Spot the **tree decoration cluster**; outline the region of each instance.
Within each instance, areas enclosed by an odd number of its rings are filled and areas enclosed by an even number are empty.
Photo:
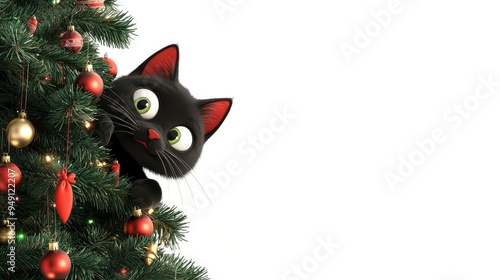
[[[110,88],[118,72],[117,64],[107,55],[101,56],[98,49],[102,46],[110,48],[127,48],[132,41],[135,29],[132,17],[119,9],[117,0],[22,1],[0,0],[0,108],[1,145],[0,176],[0,254],[8,258],[0,267],[0,279],[127,279],[208,279],[204,268],[195,266],[193,262],[170,252],[184,239],[187,225],[186,216],[175,208],[161,204],[152,209],[135,209],[128,198],[132,186],[127,178],[120,178],[120,166],[92,133],[92,125],[99,110],[98,103],[105,88]]]

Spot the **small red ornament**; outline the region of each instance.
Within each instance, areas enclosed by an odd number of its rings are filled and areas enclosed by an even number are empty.
[[[40,271],[45,279],[57,279],[64,280],[70,274],[71,270],[71,260],[67,254],[63,251],[59,249],[58,242],[51,241],[49,244],[49,251],[44,254],[40,261]]]
[[[79,74],[76,78],[74,84],[81,87],[83,91],[91,93],[94,97],[98,97],[102,94],[104,87],[103,80],[98,74],[93,71],[93,64],[85,64],[84,71]]]
[[[111,170],[114,174],[114,178],[116,181],[115,186],[116,188],[119,184],[120,169],[120,165],[116,159],[111,166]]]
[[[71,50],[74,54],[80,52],[83,47],[83,39],[80,33],[78,33],[73,25],[69,25],[66,32],[62,33],[60,37],[59,43],[61,48],[63,48],[67,50]]]
[[[31,35],[33,35],[35,33],[38,23],[38,22],[35,16],[33,16],[28,22],[28,28]]]
[[[103,9],[104,7],[104,0],[76,0],[74,4],[78,7],[86,7],[93,8],[99,10]]]
[[[149,216],[141,213],[143,212],[139,209],[135,209],[133,216],[127,219],[125,224],[124,229],[125,234],[132,236],[151,236],[154,232],[154,227],[152,221]]]
[[[108,72],[107,73],[115,77],[117,76],[117,73],[118,71],[116,63],[111,59],[109,58],[107,52],[102,59],[102,60],[106,62],[110,68]]]
[[[66,223],[71,213],[73,205],[73,193],[71,184],[76,183],[75,179],[76,175],[72,173],[68,175],[67,173],[67,169],[63,168],[59,174],[56,176],[61,180],[56,188],[55,197],[56,210],[62,222]]]
[[[18,166],[10,162],[10,156],[4,152],[0,165],[0,192],[5,193],[9,193],[16,194],[13,192],[20,183],[22,178],[22,174]]]

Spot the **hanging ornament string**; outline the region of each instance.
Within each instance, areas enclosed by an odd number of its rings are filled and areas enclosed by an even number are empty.
[[[46,194],[46,204],[47,214],[47,218],[48,222],[47,223],[48,227],[49,235],[51,234],[50,221],[50,213],[49,202],[48,191]]]
[[[27,67],[26,82],[26,89],[24,103],[24,109],[22,106],[21,110],[23,111],[26,111],[28,102],[29,83],[29,81],[30,67],[28,63]]]
[[[67,167],[69,164],[69,146],[70,138],[71,114],[71,110],[74,104],[72,104],[67,110],[66,114],[68,121],[67,131],[66,148],[66,161],[64,166],[60,172],[56,175],[60,180],[60,181],[56,188],[55,197],[56,209],[62,222],[66,223],[71,213],[73,205],[73,192],[71,184],[76,184],[75,176],[77,176],[73,173],[68,174]]]
[[[86,36],[85,35],[84,40],[86,39],[87,55],[86,53],[87,64],[91,64],[90,61],[90,38]]]
[[[87,57],[87,61],[82,72],[80,72],[74,81],[75,86],[80,87],[83,92],[86,92],[97,98],[101,95],[104,89],[104,83],[100,75],[95,72],[93,68],[93,64],[91,64],[91,40],[89,37],[85,37],[86,52]]]
[[[74,104],[73,104],[69,106],[66,112],[67,120],[67,127],[66,144],[66,148],[65,163],[65,167],[67,167],[69,163],[69,150],[70,138],[71,120],[71,111]]]
[[[33,125],[27,118],[26,110],[27,106],[28,94],[29,89],[28,85],[29,79],[29,63],[27,69],[27,75],[25,75],[25,64],[22,64],[20,83],[21,81],[21,96],[19,102],[20,107],[20,111],[17,118],[11,121],[7,126],[7,136],[8,140],[13,147],[17,148],[21,148],[25,147],[30,144],[33,140],[35,136],[35,129]]]
[[[3,13],[6,9],[10,7],[10,6],[13,2],[13,0],[11,0],[8,5],[1,10],[0,9],[0,13]]]
[[[6,136],[5,137],[6,129],[4,128],[2,128],[2,132],[1,149],[2,153],[4,153],[4,144]],[[7,143],[7,154],[10,154],[10,150],[11,146],[10,145],[10,141],[7,141],[8,145]]]
[[[52,236],[50,221],[50,208],[48,192],[46,194],[46,201],[47,217],[47,221],[49,236]],[[56,219],[54,219],[54,233],[53,238],[56,239],[57,235],[57,228],[55,223]],[[54,212],[54,216],[56,215]],[[52,240],[52,237],[51,238]]]
[[[56,215],[57,217],[57,212],[56,207],[57,209],[57,205],[56,203],[50,204],[49,201],[49,196],[47,191],[46,196],[46,200],[47,218],[47,222],[49,235],[51,240],[57,240],[57,222]],[[52,234],[51,225],[51,221],[50,216],[51,218],[50,208],[54,208],[53,209],[54,220],[53,218],[54,223],[53,228],[54,228],[54,232]]]
[[[25,71],[25,66],[23,62],[23,64],[21,74],[21,94],[19,102],[20,106],[20,110],[22,113],[23,109],[23,105],[24,93],[24,89],[25,81],[24,83]]]
[[[70,24],[73,25],[74,16],[76,8],[73,8],[71,12]]]
[[[29,85],[29,63],[26,70],[26,76],[25,73],[25,66],[23,63],[23,66],[21,76],[21,91],[20,106],[20,110],[21,112],[25,112],[27,108],[28,99]]]
[[[19,106],[21,107],[20,112],[24,111],[23,110],[24,93],[24,62],[23,64],[23,68],[21,70],[21,99],[19,101]]]

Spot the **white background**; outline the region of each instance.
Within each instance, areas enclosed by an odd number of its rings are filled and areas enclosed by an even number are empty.
[[[500,86],[495,84],[490,95],[479,79],[500,81],[500,18],[496,1],[438,1],[420,0],[304,1],[224,0],[218,1],[122,0],[123,6],[136,19],[138,35],[128,50],[104,49],[119,66],[119,75],[126,75],[150,55],[166,45],[177,43],[180,47],[180,80],[196,98],[234,97],[234,105],[225,123],[208,142],[193,176],[178,182],[164,181],[164,203],[175,204],[189,213],[190,231],[178,252],[209,270],[210,277],[215,280],[256,279],[323,279],[448,280],[499,279],[500,245],[500,160]],[[388,171],[404,180],[391,187],[384,176]],[[222,13],[214,9],[214,2],[229,5],[232,9]],[[395,12],[377,24],[374,14],[383,15],[382,10]],[[341,47],[347,44],[358,50],[347,57]],[[440,143],[429,144],[434,131],[441,132]],[[277,117],[277,111],[290,116],[285,122]],[[327,241],[336,246],[327,250],[321,246]],[[427,143],[426,155],[416,142]],[[412,157],[413,167],[401,166]],[[474,96],[477,87],[481,100]],[[465,108],[460,116],[456,110]]]

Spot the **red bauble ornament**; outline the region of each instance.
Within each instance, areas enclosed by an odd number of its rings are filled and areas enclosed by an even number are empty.
[[[28,22],[28,28],[31,35],[33,35],[35,33],[38,23],[38,22],[35,16],[33,16]]]
[[[9,193],[15,194],[14,190],[20,183],[22,178],[22,174],[18,166],[10,162],[10,156],[7,154],[3,154],[2,159],[0,165],[0,192],[5,193]]]
[[[108,72],[107,73],[115,77],[117,76],[117,73],[118,71],[116,63],[111,59],[109,58],[107,52],[102,59],[102,60],[106,62],[110,68]]]
[[[75,28],[73,25],[69,25],[66,32],[62,33],[60,37],[59,43],[61,48],[63,48],[67,50],[71,50],[74,54],[80,52],[83,46],[83,39],[81,35],[76,30],[75,32]]]
[[[132,217],[128,218],[125,224],[124,228],[125,234],[132,236],[151,236],[154,232],[154,227],[152,221],[149,216],[141,213],[143,212],[139,209],[135,209]]]
[[[76,6],[82,7],[86,7],[93,8],[99,10],[104,9],[104,0],[76,0],[75,3]]]
[[[91,93],[95,98],[99,97],[102,93],[104,88],[104,84],[102,78],[98,74],[94,72],[92,64],[88,64],[84,66],[84,71],[79,74],[76,78],[74,84],[81,87],[83,91]]]
[[[62,222],[66,223],[71,213],[73,205],[73,193],[71,184],[76,183],[75,178],[76,177],[74,173],[67,174],[67,169],[63,168],[59,174],[57,174],[58,178],[61,180],[56,188],[55,197],[56,210]]]
[[[57,279],[64,280],[70,274],[71,268],[71,261],[68,255],[63,251],[59,249],[58,242],[49,242],[49,251],[44,254],[40,261],[40,271],[44,278],[49,279]]]

